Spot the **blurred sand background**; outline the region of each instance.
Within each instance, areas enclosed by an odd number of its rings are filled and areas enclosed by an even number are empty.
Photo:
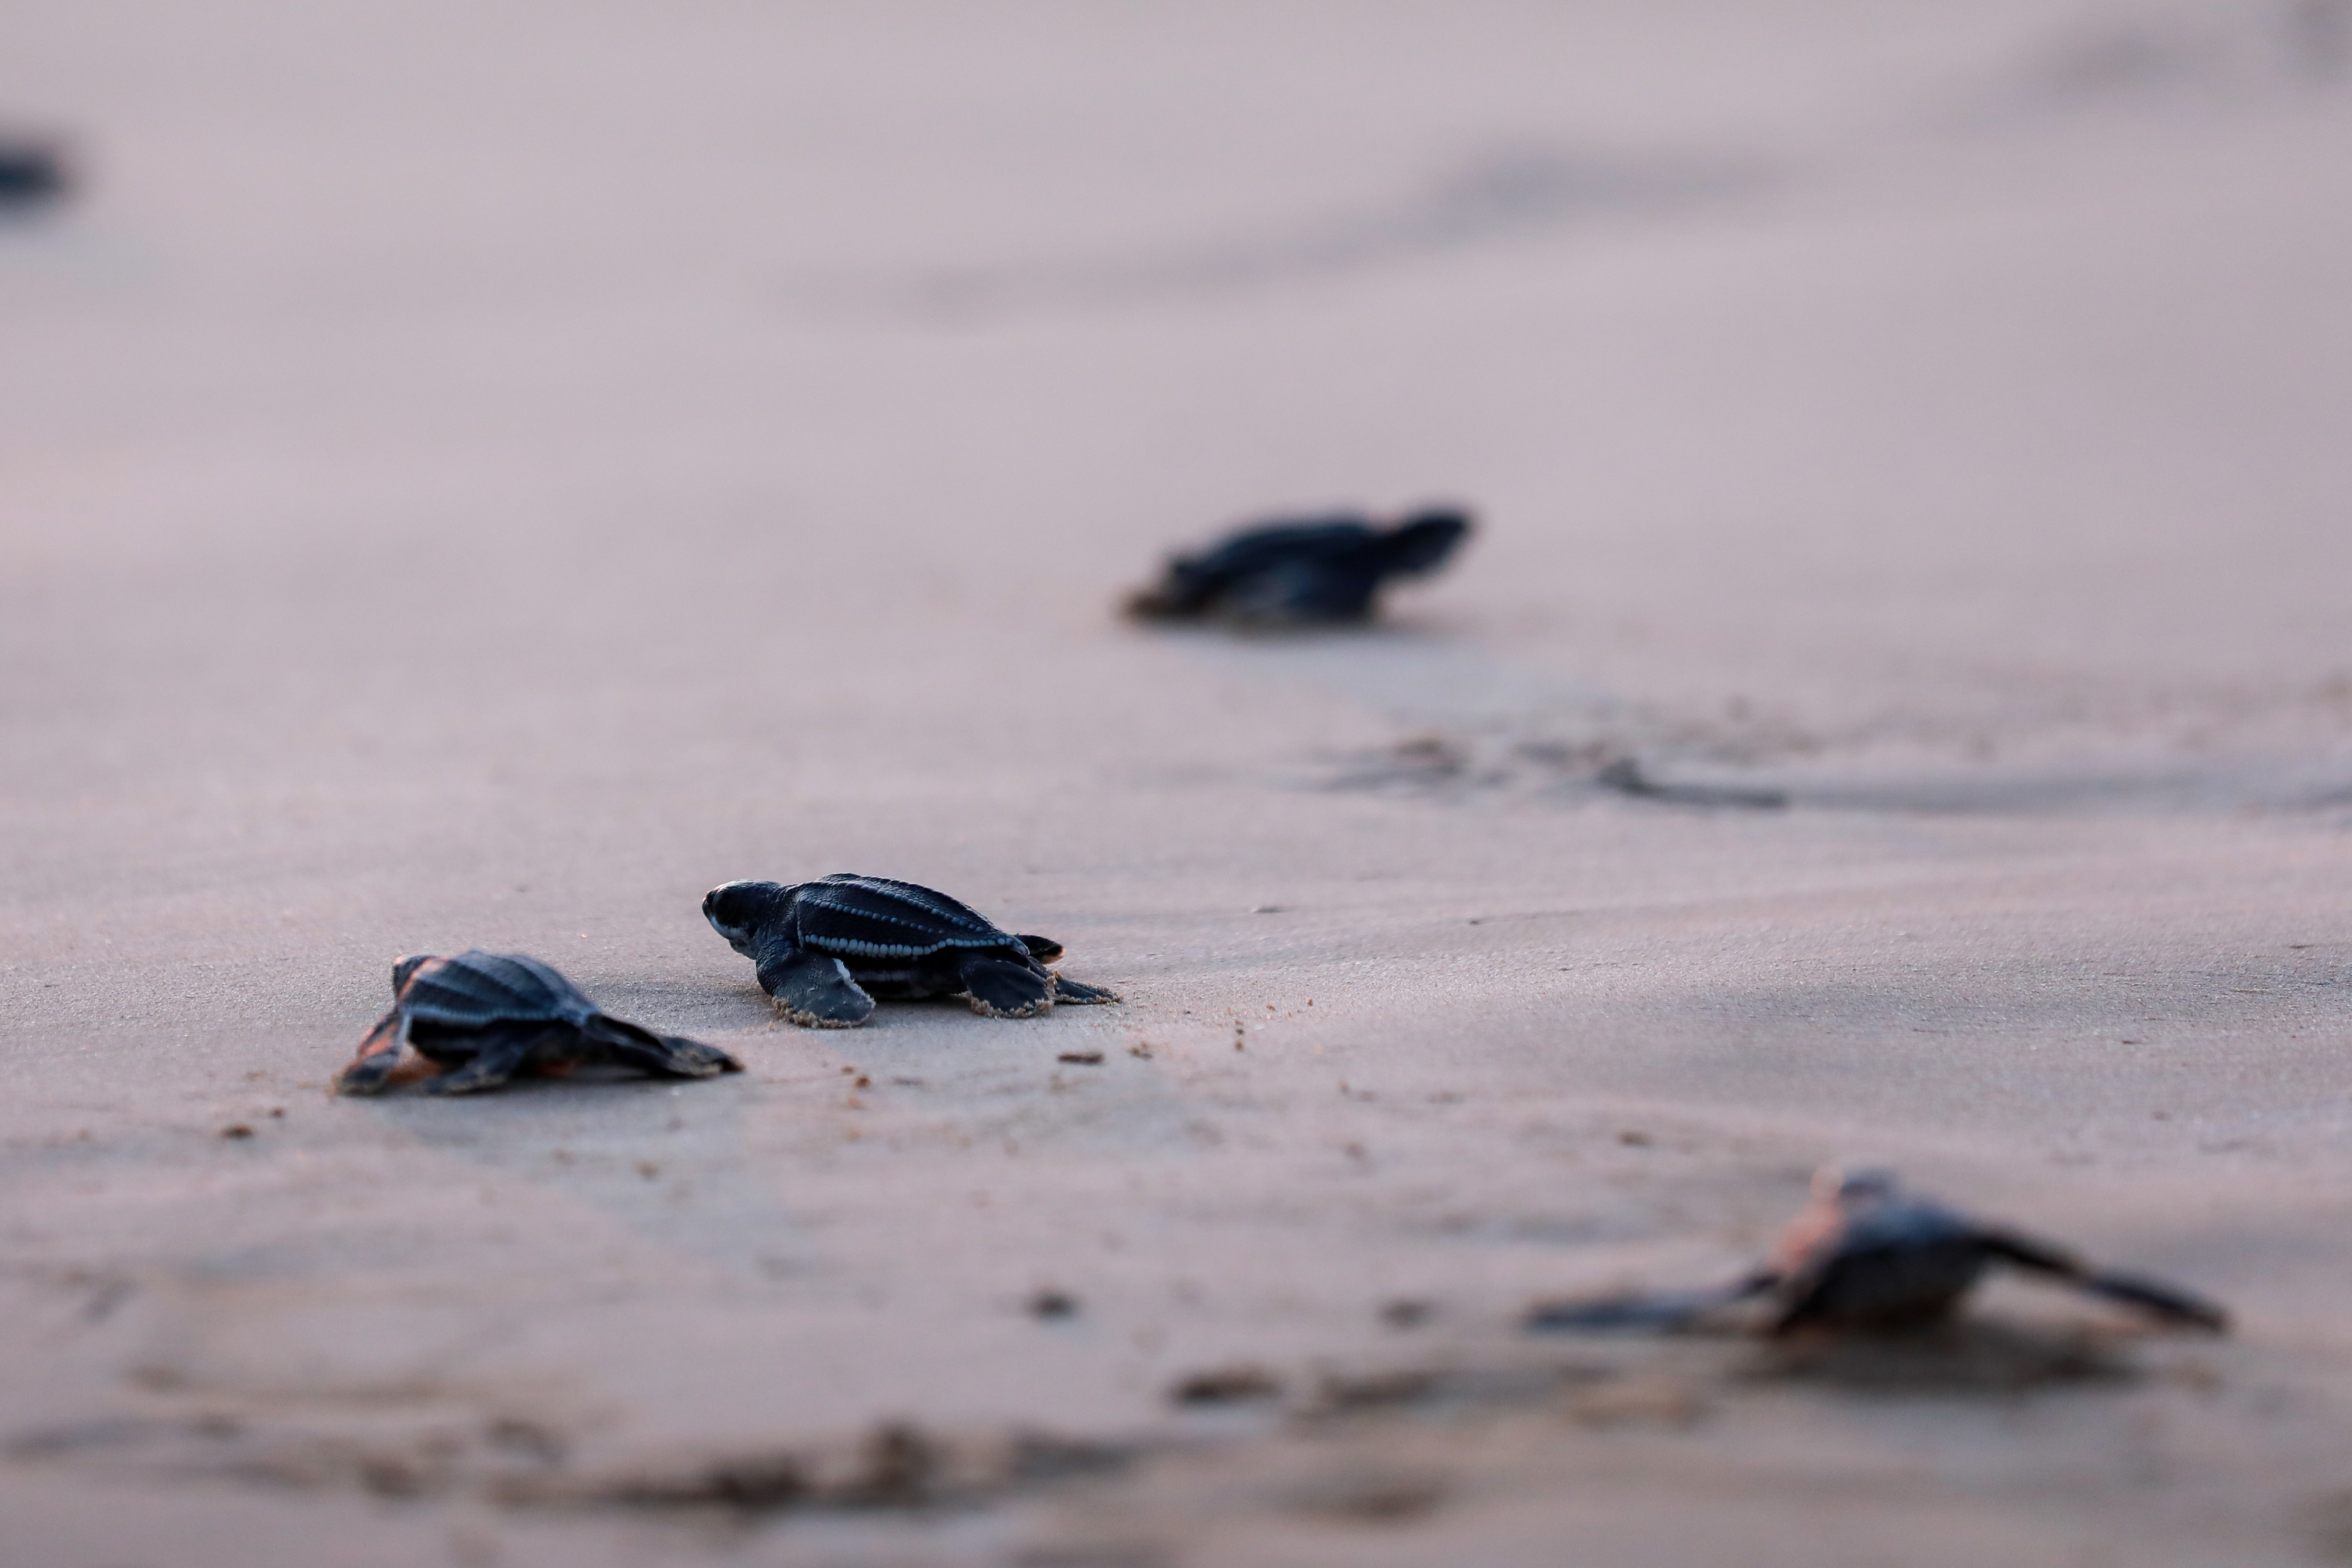
[[[0,117],[73,134],[85,182],[69,207],[0,226],[0,1020],[10,1082],[0,1104],[0,1562],[11,1568],[235,1564],[1976,1564],[2295,1563],[2352,1559],[2346,1036],[2352,1022],[2352,8],[2325,0],[1624,0],[1398,5],[163,5],[18,6],[0,54]],[[1965,1365],[1790,1367],[1740,1343],[1540,1341],[1514,1326],[1532,1299],[1738,1268],[1831,1157],[1893,1158],[1927,1185],[2230,1300],[2242,1329],[2222,1343],[2075,1338],[2083,1310],[2003,1288]],[[1023,1026],[898,1006],[852,1035],[783,1029],[696,907],[715,882],[852,870],[919,879],[1069,945],[1068,969],[1129,999]],[[540,954],[622,1015],[728,1045],[752,1071],[716,1083],[534,1084],[471,1103],[332,1101],[322,1086],[384,1004],[394,955],[478,945]],[[1377,632],[1307,642],[1140,633],[1108,612],[1166,549],[1268,508],[1473,504],[1484,535]],[[1655,779],[1785,791],[1787,810],[1702,810],[1610,793],[1592,774],[1627,756]],[[1278,1396],[1188,1409],[1171,1385],[1254,1367]]]

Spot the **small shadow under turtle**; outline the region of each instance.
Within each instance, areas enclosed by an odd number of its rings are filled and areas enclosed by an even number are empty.
[[[1837,1392],[1892,1396],[2006,1396],[2045,1389],[2126,1386],[2140,1380],[2144,1373],[2126,1354],[2125,1336],[2084,1326],[2049,1326],[1981,1315],[1896,1333],[1797,1336],[1767,1343],[1738,1375],[1744,1381],[1808,1385]]]

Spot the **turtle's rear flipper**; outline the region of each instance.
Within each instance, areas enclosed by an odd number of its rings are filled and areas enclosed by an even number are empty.
[[[584,1032],[608,1051],[612,1061],[657,1076],[695,1079],[743,1071],[741,1062],[722,1049],[681,1037],[661,1035],[629,1023],[601,1015],[591,1020]]]
[[[874,1011],[875,1000],[856,984],[841,960],[820,953],[795,948],[761,966],[758,977],[762,988],[772,998],[779,1012],[794,1024],[814,1028],[851,1028],[863,1023]]]
[[[1685,1329],[1706,1314],[1762,1293],[1777,1282],[1777,1276],[1760,1271],[1731,1284],[1707,1288],[1627,1294],[1538,1304],[1528,1312],[1522,1325],[1530,1332],[1673,1332]]]
[[[1053,999],[1056,1005],[1095,1005],[1115,1003],[1122,1000],[1117,993],[1108,988],[1074,981],[1057,973],[1053,976]]]
[[[397,1007],[384,1016],[362,1042],[356,1058],[337,1077],[333,1089],[340,1094],[366,1095],[381,1092],[389,1084],[404,1048],[403,1013]]]
[[[1406,575],[1423,575],[1440,567],[1471,530],[1468,515],[1450,510],[1434,510],[1419,514],[1388,531],[1381,541],[1387,570]]]
[[[1035,1017],[1049,1011],[1055,1000],[1054,977],[1040,967],[1006,958],[974,956],[964,960],[959,968],[973,1010],[986,1017],[1022,1019]]]

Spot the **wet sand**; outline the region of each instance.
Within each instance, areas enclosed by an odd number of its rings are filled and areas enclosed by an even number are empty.
[[[2326,5],[1631,5],[792,16],[410,8],[327,24],[292,7],[19,18],[0,110],[82,133],[87,193],[62,214],[0,227],[1,1014],[14,1090],[0,1104],[0,1563],[2326,1563],[2352,1552],[2344,1043],[2352,1016],[2352,72]],[[1528,1303],[1584,1290],[1710,1281],[1756,1255],[1823,1159],[1893,1160],[1929,1187],[2228,1300],[2233,1337],[2167,1341],[2030,1287],[1998,1286],[1956,1343],[1794,1357],[1733,1339],[1589,1340],[1520,1333]],[[784,1028],[696,907],[715,882],[852,870],[923,880],[1068,946],[1067,969],[1129,999],[1021,1025],[901,1005],[850,1034]],[[624,1016],[728,1046],[751,1071],[711,1083],[536,1082],[467,1103],[326,1095],[404,951],[532,951]],[[1483,535],[1378,630],[1313,640],[1144,632],[1108,612],[1164,550],[1269,507],[1475,505]]]

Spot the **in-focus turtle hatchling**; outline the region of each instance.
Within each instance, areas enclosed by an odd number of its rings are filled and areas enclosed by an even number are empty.
[[[607,1015],[553,968],[530,956],[473,949],[453,957],[418,955],[400,958],[394,967],[394,1006],[362,1040],[357,1058],[340,1074],[334,1088],[342,1094],[373,1094],[396,1082],[424,1076],[425,1092],[452,1095],[496,1088],[520,1071],[560,1077],[584,1064],[611,1064],[668,1077],[702,1078],[742,1070],[741,1063],[723,1050],[684,1038],[661,1035]],[[417,1054],[404,1063],[404,1045]]]
[[[1748,1276],[1727,1286],[1563,1303],[1538,1309],[1529,1325],[1541,1328],[1676,1328],[1734,1303],[1760,1300],[1769,1306],[1767,1332],[1779,1335],[1807,1330],[1887,1330],[1929,1323],[1950,1315],[1986,1272],[1997,1264],[2014,1267],[2121,1304],[2158,1323],[2221,1332],[2229,1322],[2226,1310],[2181,1288],[2138,1274],[2091,1268],[2063,1247],[1963,1213],[1905,1188],[1894,1173],[1879,1168],[1848,1173],[1829,1166],[1816,1175],[1810,1201],[1785,1228],[1770,1256]]]
[[[1273,520],[1236,531],[1199,554],[1171,557],[1159,582],[1130,596],[1126,610],[1134,618],[1155,621],[1218,620],[1254,629],[1361,622],[1371,616],[1378,591],[1391,579],[1429,574],[1442,566],[1472,530],[1470,515],[1454,508],[1428,508],[1385,528],[1355,515]]]
[[[806,1027],[853,1028],[870,1017],[877,1000],[963,995],[983,1017],[1022,1019],[1044,1015],[1055,1004],[1088,1005],[1118,1001],[1115,992],[1063,977],[1046,967],[1063,954],[1061,945],[1043,936],[1012,935],[948,894],[910,883],[845,873],[794,885],[740,880],[712,889],[703,903],[705,916],[735,950],[756,963],[759,982],[785,1019]]]

